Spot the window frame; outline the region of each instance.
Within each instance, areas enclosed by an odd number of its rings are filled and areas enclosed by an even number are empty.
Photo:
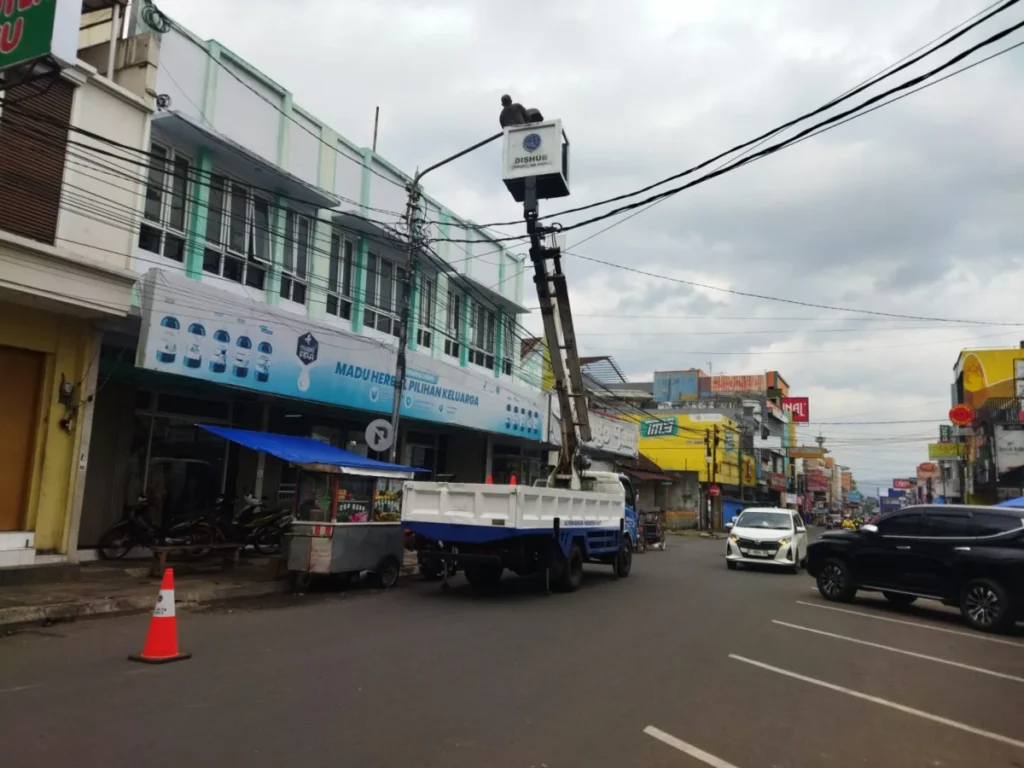
[[[351,320],[354,303],[354,285],[356,261],[355,241],[345,235],[341,230],[332,227],[326,296],[326,313],[343,320]]]
[[[210,174],[210,197],[208,205],[206,230],[203,234],[203,272],[257,290],[266,290],[266,278],[273,266],[273,222],[276,211],[273,201],[244,184],[224,174],[215,171]],[[244,249],[240,252],[231,244],[231,237],[240,233],[231,231],[237,217],[232,208],[232,202],[239,192],[243,193],[245,210],[241,234]],[[268,226],[262,241],[256,241],[260,227],[256,227],[256,208],[258,204],[266,205]],[[215,210],[220,219],[217,229],[217,241],[211,240],[211,212]],[[228,263],[239,269],[238,279],[225,273]],[[267,251],[266,258],[257,254],[257,242],[263,242]],[[213,194],[221,194],[219,209],[212,208]],[[210,269],[210,256],[217,256],[216,270]],[[223,186],[218,186],[217,181],[223,182]]]
[[[447,297],[445,310],[446,314],[444,351],[445,355],[459,359],[461,354],[462,337],[462,318],[464,295],[458,290],[450,285],[447,290]]]
[[[495,349],[497,318],[497,311],[476,300],[470,300],[469,329],[467,343],[469,362],[492,371],[495,365]]]
[[[515,331],[517,323],[514,315],[509,314],[504,316],[503,321],[504,326],[503,333],[503,347],[501,351],[501,363],[502,371],[505,375],[512,376],[516,367],[516,350],[519,345],[519,340]]]
[[[406,280],[405,271],[396,260],[374,251],[369,251],[367,256],[366,279],[363,295],[364,302],[363,319],[363,326],[397,338],[399,334],[399,314],[401,302],[401,292]],[[390,295],[388,304],[390,308],[383,305],[379,300],[381,289],[385,282],[389,284]],[[381,263],[387,263],[391,271],[387,278],[381,277],[384,271],[381,267]],[[386,329],[381,328],[382,320],[386,320]]]
[[[187,256],[188,231],[191,215],[191,195],[194,190],[194,160],[190,154],[179,150],[174,146],[157,141],[150,141],[150,154],[155,155],[158,150],[165,153],[165,158],[158,161],[152,157],[147,169],[142,211],[136,243],[138,249],[177,263],[184,264]],[[153,188],[160,190],[159,209],[156,219],[150,217],[147,210],[150,200],[150,193]],[[174,201],[179,192],[181,200],[181,226],[177,227],[171,222],[174,206]],[[142,245],[146,230],[156,235],[156,251]],[[182,190],[176,190],[175,186],[181,177],[177,174],[179,161],[186,164]],[[167,255],[168,245],[173,239],[180,249],[180,258]],[[158,170],[158,163],[163,166],[159,171],[162,175],[158,183],[153,177]]]
[[[927,517],[923,511],[918,510],[910,512],[899,512],[878,521],[877,526],[879,530],[879,535],[888,538],[899,538],[903,539],[910,538],[923,538],[926,527]],[[896,520],[905,520],[915,516],[920,519],[918,532],[913,534],[903,533],[886,533],[883,527],[886,523],[890,523]]]
[[[280,268],[280,277],[279,294],[282,299],[298,304],[305,305],[308,300],[308,288],[309,274],[313,252],[315,221],[312,217],[293,208],[285,208],[282,257]],[[305,234],[301,232],[305,225]]]
[[[433,328],[437,289],[436,280],[421,274],[419,285],[419,305],[417,317],[418,324],[417,331],[417,346],[428,349],[432,347],[434,332]]]

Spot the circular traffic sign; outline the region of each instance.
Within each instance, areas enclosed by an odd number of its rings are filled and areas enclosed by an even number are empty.
[[[717,497],[721,494],[721,490],[719,486],[715,485],[711,485],[708,490],[709,495],[712,497]]]
[[[365,434],[366,442],[370,449],[379,453],[388,450],[392,445],[394,441],[394,431],[390,422],[386,419],[376,419],[367,426]]]

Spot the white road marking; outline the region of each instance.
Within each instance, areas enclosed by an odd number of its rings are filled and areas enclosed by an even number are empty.
[[[987,675],[1020,683],[1024,683],[1024,678],[958,662],[859,639],[772,619],[773,624],[837,639],[870,647],[947,665]]]
[[[795,601],[800,605],[839,612],[872,619],[930,630],[1014,647],[1024,649],[1024,644],[994,637],[978,632],[965,632],[918,622],[909,621],[868,613],[803,601]]]
[[[737,768],[736,766],[723,760],[677,738],[653,726],[648,726],[644,729],[644,733],[696,759],[713,768]]]
[[[33,689],[40,687],[40,685],[36,684],[27,685],[14,687],[5,689],[0,689],[0,694],[20,692],[21,691]]]
[[[729,658],[772,672],[876,704],[969,733],[1022,749],[1024,749],[1024,742],[1003,735],[988,731],[881,698],[850,689],[734,654],[729,654]]]

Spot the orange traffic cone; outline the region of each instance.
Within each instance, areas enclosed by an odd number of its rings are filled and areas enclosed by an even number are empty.
[[[493,484],[493,479],[491,475],[488,475],[486,479],[486,484]]]
[[[141,654],[129,656],[129,660],[157,664],[189,659],[193,654],[182,652],[178,649],[178,644],[175,606],[173,569],[167,568],[164,573],[160,590],[151,620],[144,648]]]
[[[515,486],[517,485],[517,479],[515,474],[512,474],[510,480],[510,485]]]

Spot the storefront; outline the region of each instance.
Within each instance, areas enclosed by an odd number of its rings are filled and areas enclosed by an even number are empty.
[[[18,304],[0,302],[0,421],[3,425],[0,457],[0,567],[35,564],[37,554],[66,554],[74,504],[74,490],[80,463],[76,458],[83,433],[84,394],[94,377],[92,325],[80,317],[58,314]]]
[[[104,385],[96,400],[97,430],[92,449],[78,546],[90,548],[143,489],[161,508],[178,512],[218,492],[237,499],[251,493],[277,506],[289,504],[295,497],[298,470],[287,462],[222,440],[195,425],[218,425],[309,438],[373,459],[387,459],[366,446],[366,430],[371,421],[388,416],[393,390],[390,372],[395,351],[375,340],[313,323],[304,318],[236,297],[154,269],[142,282],[142,322],[138,334],[105,340],[99,374]],[[483,483],[491,462],[491,445],[502,440],[521,445],[539,445],[544,397],[416,353],[409,353],[410,384],[403,399],[398,457],[402,464],[426,469],[429,477]],[[374,496],[380,504],[396,507],[399,482],[384,483]],[[177,298],[189,295],[186,307]]]

